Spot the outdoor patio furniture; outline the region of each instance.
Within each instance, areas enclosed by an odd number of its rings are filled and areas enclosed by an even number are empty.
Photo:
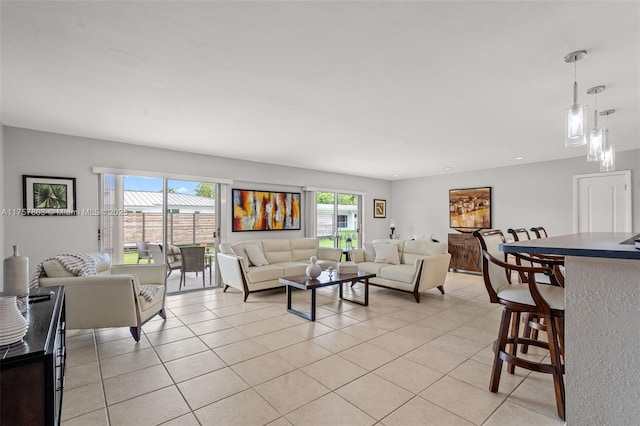
[[[186,286],[186,280],[185,273],[190,272],[202,272],[202,279],[203,287],[205,287],[205,246],[191,246],[189,247],[181,247],[180,250],[182,258],[181,279],[179,289],[180,290],[183,284]]]
[[[148,242],[146,241],[139,241],[141,242],[136,242],[137,254],[138,258],[137,259],[137,263],[139,263],[141,259],[146,259],[148,264],[149,263],[151,259],[148,248]]]

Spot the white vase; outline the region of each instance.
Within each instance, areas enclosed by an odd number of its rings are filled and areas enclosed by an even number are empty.
[[[313,255],[310,259],[310,265],[307,266],[306,271],[306,275],[310,278],[316,278],[320,275],[322,271],[320,266],[318,265],[317,264],[317,257]]]
[[[26,313],[28,309],[29,280],[28,273],[29,268],[28,263],[28,257],[19,255],[18,246],[14,244],[13,249],[13,255],[4,259],[3,264],[3,290],[5,295],[10,296],[16,296],[17,300],[17,307],[21,313]]]
[[[15,296],[4,296],[0,298],[0,346],[8,345],[22,340],[27,331],[28,325],[18,309]]]

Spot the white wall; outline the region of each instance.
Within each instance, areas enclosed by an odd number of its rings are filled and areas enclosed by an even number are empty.
[[[381,219],[373,219],[371,210],[374,198],[391,199],[391,183],[387,181],[260,163],[146,147],[11,127],[5,127],[4,151],[4,180],[5,208],[22,208],[22,175],[76,177],[77,209],[96,209],[98,205],[98,178],[91,170],[93,166],[139,170],[207,177],[233,179],[235,183],[230,187],[238,188],[301,192],[301,186],[310,186],[366,192],[365,211],[366,239],[382,238],[387,232],[386,223]],[[19,244],[21,254],[29,257],[32,271],[38,261],[55,254],[66,252],[96,251],[98,219],[94,216],[58,217],[36,217],[12,216],[6,218],[3,246],[6,254],[13,244]],[[237,233],[225,232],[223,223],[222,237],[232,241],[251,238],[286,238],[303,236],[305,231],[251,232]],[[230,217],[225,227],[230,230]],[[226,200],[231,200],[230,190]]]
[[[401,238],[434,233],[441,241],[446,241],[448,232],[457,232],[449,228],[448,201],[449,189],[492,186],[492,227],[502,229],[504,233],[509,228],[544,226],[550,235],[573,234],[573,176],[579,174],[598,173],[598,163],[589,163],[582,157],[529,164],[463,173],[455,173],[437,176],[392,182],[392,216],[396,221]],[[633,229],[640,233],[640,149],[618,153],[616,160],[616,170],[632,170]]]

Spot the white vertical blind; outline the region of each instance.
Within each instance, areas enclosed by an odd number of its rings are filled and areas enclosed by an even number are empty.
[[[102,213],[103,212],[115,209],[115,174],[99,174],[100,184],[99,208]],[[113,218],[109,215],[99,215],[98,234],[99,232],[98,250],[107,253],[112,257],[114,248],[113,239]]]
[[[305,237],[310,238],[317,238],[317,192],[312,190],[305,190],[304,195],[305,211],[303,212],[304,218],[304,233]]]

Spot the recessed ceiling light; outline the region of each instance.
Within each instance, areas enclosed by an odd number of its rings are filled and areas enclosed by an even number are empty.
[[[452,167],[448,166],[443,169],[446,171],[452,170]]]
[[[515,157],[515,160],[519,160],[517,161],[522,160],[525,158],[521,156],[517,156],[519,157]]]
[[[399,176],[399,174],[395,174],[392,176],[397,177]]]

